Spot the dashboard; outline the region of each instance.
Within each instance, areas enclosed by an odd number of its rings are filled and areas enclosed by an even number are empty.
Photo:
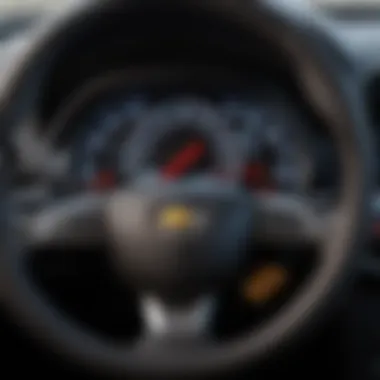
[[[217,25],[208,41],[194,44],[206,26],[199,20],[197,35],[188,35],[188,24],[193,21],[185,19],[182,26],[175,25],[183,35],[177,38],[173,37],[157,49],[148,42],[147,51],[139,50],[137,41],[127,41],[121,36],[128,30],[118,33],[116,27],[124,20],[116,20],[97,35],[97,43],[76,46],[57,62],[46,78],[46,90],[38,101],[37,110],[22,126],[13,132],[8,145],[10,157],[14,157],[15,184],[22,177],[22,188],[26,177],[32,186],[47,178],[53,182],[53,187],[43,191],[57,192],[90,189],[97,191],[124,185],[149,172],[178,178],[196,174],[215,173],[222,176],[230,176],[255,192],[289,191],[319,197],[334,193],[339,183],[339,170],[330,136],[289,76],[282,57],[276,62],[269,51],[256,49],[246,56],[246,41]],[[27,37],[20,32],[11,43],[6,43],[4,62],[12,64],[11,56],[27,46]],[[141,30],[137,23],[139,15],[127,28],[137,28],[136,40],[146,41],[149,30]],[[261,74],[247,81],[243,73],[255,65]],[[171,30],[169,25],[154,38],[166,41]],[[153,59],[154,69],[148,67],[141,69],[141,63]],[[154,15],[143,15],[151,20],[151,28],[155,27]],[[169,59],[173,69],[162,69]],[[178,47],[179,38],[186,38],[184,46]],[[208,45],[213,38],[224,43]],[[80,61],[74,53],[78,49],[82,51]],[[227,45],[230,52],[228,58],[223,52]],[[133,62],[125,65],[130,53]],[[129,55],[125,49],[125,43],[130,46]],[[187,62],[188,67],[183,67],[182,62]]]
[[[246,51],[246,41],[240,37],[238,45],[229,32],[216,25],[210,39],[214,38],[225,43],[208,45],[209,41],[193,44],[205,27],[200,19],[197,35],[188,36],[186,29],[190,21],[185,20],[179,31],[186,37],[186,48],[178,48],[178,40],[172,38],[169,46],[161,45],[158,50],[149,45],[150,58],[145,51],[135,50],[136,41],[124,41],[119,34],[114,34],[118,21],[113,25],[106,24],[104,30],[97,35],[96,45],[79,43],[74,49],[83,49],[79,61],[73,52],[67,51],[64,59],[56,62],[54,71],[48,73],[45,95],[38,99],[37,112],[12,134],[7,154],[13,158],[16,188],[20,177],[20,189],[24,187],[26,177],[31,187],[21,195],[50,192],[55,193],[83,190],[104,191],[133,181],[146,173],[157,173],[164,177],[182,178],[196,174],[214,173],[231,176],[254,192],[288,191],[319,198],[330,198],[339,186],[339,169],[335,152],[328,132],[294,85],[283,67],[279,70],[276,60],[265,50],[256,49],[249,55],[243,56],[241,51]],[[373,124],[373,133],[378,137],[380,121],[377,115],[380,82],[377,78],[380,71],[379,38],[380,28],[378,22],[344,17],[327,11],[322,17],[326,32],[334,35],[342,44],[363,83],[363,96],[367,97],[368,115]],[[28,18],[28,23],[17,21],[18,31],[11,36],[4,34],[1,65],[12,65],[12,58],[28,44],[28,35],[33,29],[33,22]],[[155,66],[162,67],[168,59],[175,63],[169,71],[148,68],[136,70],[133,66],[152,58]],[[253,65],[258,67],[263,74],[253,78],[248,84],[243,74]],[[125,66],[127,56],[124,46],[126,42],[133,58],[130,68]],[[166,39],[171,30],[169,25],[161,29],[157,39]],[[132,90],[137,79],[147,76],[147,85]],[[137,40],[144,39],[149,31],[138,29]],[[41,179],[48,179],[54,184],[40,189]],[[163,81],[172,82],[163,93],[161,85]],[[230,57],[224,56],[221,50],[228,46]],[[156,25],[152,15],[148,15],[152,29]],[[138,16],[128,28],[137,28]],[[190,68],[180,66],[183,61],[190,63]],[[152,112],[155,116],[150,118],[144,115]],[[158,116],[160,123],[151,122]],[[36,186],[40,191],[29,191]]]
[[[155,68],[154,80],[156,84],[133,90],[134,82],[152,70],[136,71],[133,67],[149,58],[144,51],[133,50],[137,42],[125,42],[130,46],[133,58],[132,66],[125,68],[126,53],[120,35],[113,35],[116,26],[106,24],[105,30],[97,35],[96,48],[91,44],[75,46],[83,49],[80,62],[73,53],[67,52],[66,59],[56,62],[55,70],[48,74],[45,95],[38,100],[37,113],[13,133],[7,154],[13,158],[15,181],[28,179],[32,187],[43,178],[53,178],[53,188],[42,190],[57,192],[89,189],[100,191],[128,183],[147,173],[154,172],[164,176],[177,178],[202,173],[217,173],[221,175],[230,175],[255,192],[289,191],[319,197],[330,197],[339,186],[339,169],[329,134],[323,127],[323,123],[303,101],[298,89],[293,86],[285,70],[279,71],[270,52],[261,55],[258,48],[248,56],[241,55],[246,43],[242,38],[235,46],[228,33],[217,25],[209,39],[216,38],[229,47],[231,58],[223,56],[221,46],[213,44],[211,52],[206,42],[195,46],[192,41],[199,35],[186,36],[189,49],[179,49],[175,37],[167,47],[163,45],[157,50],[149,48],[159,66],[164,66],[166,60],[191,63],[190,70],[176,63],[168,73]],[[326,31],[337,38],[350,57],[363,84],[363,96],[367,97],[368,115],[372,122],[375,141],[380,141],[378,106],[380,102],[380,28],[372,13],[370,21],[361,15],[356,20],[350,13],[326,11],[325,15],[320,15]],[[4,33],[0,64],[6,66],[12,64],[12,58],[28,44],[28,35],[33,29],[33,18],[24,17],[16,20],[13,34]],[[262,75],[251,79],[250,83],[237,74],[238,68],[243,73],[253,64],[261,68]],[[169,79],[172,83],[163,93],[156,88]],[[176,71],[186,73],[187,79],[181,82],[176,81]],[[148,110],[161,120],[157,125],[146,115]],[[168,37],[170,27],[161,31],[158,40]],[[149,31],[138,30],[137,39],[144,39]],[[200,21],[197,33],[201,36],[204,25]],[[189,21],[186,20],[180,30],[184,34]],[[374,213],[378,203],[374,195]],[[220,61],[228,70],[221,69]]]

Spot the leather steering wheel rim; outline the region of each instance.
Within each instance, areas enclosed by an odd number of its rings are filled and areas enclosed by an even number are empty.
[[[269,354],[301,336],[315,323],[321,320],[325,312],[333,306],[341,291],[348,285],[364,236],[371,192],[371,146],[360,91],[360,84],[339,52],[339,47],[310,20],[289,14],[264,2],[220,1],[182,1],[187,5],[237,23],[248,34],[261,33],[274,46],[289,57],[305,93],[324,119],[336,141],[342,166],[343,179],[340,207],[343,216],[335,226],[334,239],[329,239],[326,243],[320,264],[302,290],[288,304],[266,323],[245,337],[233,343],[206,351],[192,352],[191,356],[175,351],[151,354],[132,353],[123,347],[116,347],[98,342],[94,337],[57,317],[53,311],[39,300],[33,289],[18,276],[16,268],[11,264],[12,249],[17,250],[18,236],[11,233],[9,213],[4,212],[2,233],[11,237],[3,247],[1,269],[7,291],[6,305],[22,323],[26,325],[34,335],[43,336],[48,344],[74,360],[95,369],[117,374],[158,374],[200,374],[229,370],[244,364],[258,362]],[[23,115],[32,108],[40,90],[38,85],[45,62],[49,61],[49,51],[53,51],[68,38],[65,34],[75,35],[91,16],[105,8],[132,7],[136,2],[112,0],[108,2],[94,2],[69,12],[60,18],[60,22],[46,28],[31,46],[30,52],[15,70],[0,99],[0,120],[4,133],[17,124]]]

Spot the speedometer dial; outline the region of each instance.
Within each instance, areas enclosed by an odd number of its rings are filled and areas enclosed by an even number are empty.
[[[129,177],[136,178],[148,171],[156,171],[165,178],[180,179],[186,176],[198,174],[216,175],[238,180],[241,175],[242,163],[242,157],[238,150],[238,146],[228,126],[228,122],[220,114],[215,106],[206,102],[193,98],[172,101],[164,101],[149,110],[148,114],[140,120],[136,127],[136,132],[128,142],[123,150],[124,159],[122,164],[123,170]]]

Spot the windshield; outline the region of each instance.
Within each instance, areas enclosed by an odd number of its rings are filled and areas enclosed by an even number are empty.
[[[0,0],[0,15],[4,16],[5,14],[12,13],[22,13],[32,11],[36,11],[43,10],[54,7],[58,6],[68,1],[66,0]],[[79,1],[81,0],[76,0]]]
[[[56,7],[68,1],[66,0],[0,0],[0,14],[4,15],[4,12],[20,12],[42,10],[53,7]],[[357,5],[374,5],[379,4],[379,0],[278,0],[281,1],[308,2],[317,5]]]

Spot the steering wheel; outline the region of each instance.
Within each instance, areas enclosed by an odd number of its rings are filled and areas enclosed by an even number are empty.
[[[202,177],[176,183],[167,183],[153,177],[109,194],[95,195],[84,194],[55,202],[25,218],[9,200],[6,180],[3,187],[1,222],[1,272],[7,292],[5,299],[7,307],[35,336],[41,336],[54,349],[77,362],[109,374],[204,374],[233,369],[248,363],[255,363],[306,333],[332,307],[350,281],[365,233],[371,187],[371,164],[370,141],[360,94],[360,84],[336,43],[318,27],[318,23],[299,14],[291,14],[267,1],[182,1],[182,5],[232,22],[248,36],[260,35],[280,53],[288,57],[304,93],[329,129],[337,147],[342,173],[342,181],[338,204],[334,209],[321,211],[310,201],[286,195],[253,197],[227,179]],[[116,345],[94,335],[52,306],[29,279],[26,263],[33,251],[34,245],[53,244],[64,247],[102,243],[108,245],[118,272],[134,286],[141,299],[141,312],[146,328],[140,340],[130,345]],[[208,333],[219,290],[245,261],[244,253],[246,245],[263,240],[277,242],[280,247],[288,242],[303,241],[318,245],[319,259],[310,277],[284,307],[268,320],[240,339],[223,343],[214,342]],[[116,11],[134,6],[136,2],[111,0],[103,2],[92,2],[69,12],[40,33],[19,65],[15,66],[1,97],[0,116],[2,130],[5,135],[31,110],[40,91],[41,73],[58,46],[77,33],[89,18],[105,10]]]

